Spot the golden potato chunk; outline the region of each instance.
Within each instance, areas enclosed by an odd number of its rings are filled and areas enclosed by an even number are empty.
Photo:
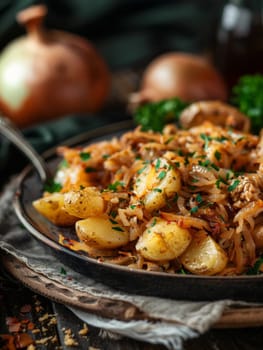
[[[167,261],[175,259],[183,253],[190,243],[192,238],[189,230],[181,228],[177,223],[173,222],[169,222],[165,220],[154,217],[150,222],[147,229],[143,233],[136,244],[136,248],[144,258],[153,261]]]
[[[96,248],[111,249],[120,247],[126,245],[129,241],[129,234],[127,230],[122,226],[106,217],[91,217],[86,219],[80,220],[76,222],[76,232],[80,240],[84,242],[88,245]]]
[[[99,191],[94,187],[87,187],[81,190],[73,190],[65,193],[65,208],[68,213],[77,217],[82,218],[87,218],[93,216],[99,216],[103,214],[104,208],[104,201]]]
[[[74,224],[78,219],[78,218],[70,214],[65,210],[64,203],[64,195],[60,193],[53,193],[47,196],[36,200],[32,203],[35,209],[41,214],[49,220],[56,225],[61,226],[70,226]]]
[[[189,246],[180,258],[182,265],[189,271],[194,274],[203,275],[214,275],[220,273],[225,267],[227,263],[227,256],[223,249],[215,241],[211,236],[207,235],[203,230],[194,235],[192,240]]]
[[[141,169],[137,178],[134,185],[134,192],[137,196],[143,200],[146,210],[151,211],[159,209],[165,205],[167,199],[173,196],[180,190],[181,186],[180,173],[164,158],[157,158],[154,162],[147,165]]]

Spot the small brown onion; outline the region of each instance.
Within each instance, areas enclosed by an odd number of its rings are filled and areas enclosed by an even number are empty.
[[[61,31],[44,29],[42,25],[43,19],[48,9],[43,5],[36,5],[19,12],[16,20],[26,27],[28,34],[17,39],[9,44],[4,50],[0,57],[0,110],[20,127],[29,125],[61,116],[70,113],[96,112],[104,103],[108,94],[110,82],[110,74],[104,61],[90,42],[78,36]]]
[[[227,98],[227,91],[226,86],[219,72],[205,59],[200,56],[182,53],[169,53],[160,56],[153,60],[145,70],[142,79],[140,91],[131,96],[131,103],[137,103],[137,104],[154,101],[158,101],[174,97],[178,97],[183,100],[190,102],[202,100],[218,100],[225,101]]]

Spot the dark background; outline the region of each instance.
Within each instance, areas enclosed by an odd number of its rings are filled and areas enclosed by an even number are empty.
[[[157,55],[167,51],[178,50],[189,52],[202,53],[210,49],[212,44],[217,22],[220,16],[222,8],[226,1],[222,0],[96,0],[48,0],[44,1],[24,0],[0,0],[0,49],[16,37],[25,32],[16,22],[15,16],[18,11],[33,4],[44,3],[48,8],[48,14],[46,20],[46,27],[64,30],[84,36],[94,43],[109,65],[112,70],[120,69],[133,66],[144,65]]]

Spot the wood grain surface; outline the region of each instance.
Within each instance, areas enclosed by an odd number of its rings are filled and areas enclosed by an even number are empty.
[[[130,303],[123,301],[118,301],[103,297],[97,298],[86,292],[81,292],[55,281],[49,279],[45,276],[34,271],[29,268],[23,263],[19,261],[10,255],[5,255],[2,259],[2,264],[9,273],[26,286],[32,290],[56,302],[75,307],[85,311],[93,313],[108,318],[113,318],[124,321],[144,319],[154,320]],[[220,320],[212,328],[231,328],[254,327],[263,326],[263,307],[249,307],[245,306],[241,307],[229,308],[222,316]]]
[[[89,350],[166,350],[163,346],[149,344],[144,342],[140,342],[126,337],[121,338],[97,328],[88,325],[88,333],[84,336],[79,334],[80,330],[83,329],[83,323],[62,304],[56,302],[52,302],[47,298],[25,287],[5,269],[2,264],[0,271],[0,342],[2,333],[7,334],[9,333],[6,323],[6,318],[12,316],[21,317],[21,308],[25,305],[31,305],[31,311],[24,315],[29,319],[32,320],[40,332],[32,335],[35,342],[47,338],[56,339],[56,342],[39,343],[35,343],[35,350],[68,350],[72,349]],[[263,338],[263,327],[249,327],[251,328],[221,329],[213,329],[206,333],[196,338],[185,342],[182,350],[262,350]],[[72,333],[78,346],[70,347],[65,344],[65,331],[69,329]],[[56,317],[56,324],[53,324],[48,327],[44,327],[46,321],[41,321],[46,314]],[[0,345],[1,350],[6,349]]]

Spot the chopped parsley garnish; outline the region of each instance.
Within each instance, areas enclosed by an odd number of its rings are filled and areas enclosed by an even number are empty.
[[[187,153],[187,155],[185,156],[189,157],[193,157],[193,159],[196,155],[196,152],[194,151],[192,152]]]
[[[200,134],[201,139],[205,141],[204,148],[206,150],[207,150],[209,142],[210,141],[213,139],[211,137],[207,135],[202,133],[203,134]]]
[[[55,180],[51,180],[53,179],[49,180],[45,183],[44,187],[44,191],[46,191],[50,193],[59,192],[61,191],[62,187],[63,186],[59,183],[54,181]]]
[[[247,274],[248,275],[255,275],[263,273],[260,270],[261,266],[263,263],[263,256],[260,256],[256,261],[254,265],[253,267],[252,265],[252,267],[248,269]]]
[[[157,172],[158,171],[161,165],[161,160],[158,158],[156,162],[155,168]]]
[[[166,145],[170,143],[174,138],[175,137],[171,137],[165,141],[165,143]]]
[[[233,177],[234,173],[234,172],[230,170],[228,171],[227,171],[226,175],[226,179],[227,181]]]
[[[86,161],[90,159],[91,157],[91,156],[90,152],[81,152],[80,155],[81,160]]]
[[[180,148],[179,150],[178,148],[177,153],[179,156],[184,156],[184,154],[182,150]]]
[[[163,170],[164,171],[162,171],[158,174],[157,178],[161,180],[164,179],[167,173],[167,172]]]
[[[211,165],[211,164],[210,160],[207,159],[203,161],[199,160],[198,163],[200,166],[207,167]]]
[[[162,191],[162,189],[158,188],[154,188],[153,190],[154,192],[158,192],[161,193]]]
[[[67,275],[67,271],[63,268],[65,267],[61,267],[60,272],[60,274],[65,275]]]
[[[190,213],[193,214],[197,212],[199,208],[198,206],[195,206],[190,209]]]
[[[178,274],[182,274],[185,275],[190,273],[182,267],[181,266],[180,270],[177,271]]]
[[[220,169],[218,166],[213,163],[211,163],[211,167],[215,169],[217,171],[221,170]]]
[[[196,197],[197,204],[198,203],[204,202],[203,201],[201,194],[198,193]]]
[[[213,206],[213,202],[208,202],[202,201],[204,202],[200,203],[199,208],[201,208],[205,209],[209,207]]]
[[[206,151],[209,145],[209,141],[212,141],[213,140],[221,143],[229,139],[224,136],[218,137],[212,137],[208,135],[201,133],[203,134],[200,134],[201,139],[204,140],[205,144],[204,143],[204,148]]]
[[[58,167],[60,169],[64,168],[68,168],[69,166],[69,164],[67,160],[65,159],[63,159],[60,163]]]
[[[109,219],[112,224],[118,224],[118,222],[110,218],[111,219]]]
[[[178,193],[176,193],[173,199],[173,202],[177,202],[179,195],[178,197]]]
[[[217,149],[214,153],[215,158],[216,158],[219,162],[221,158],[221,154]]]
[[[152,227],[156,225],[157,221],[157,220],[158,219],[154,218],[150,226]]]
[[[117,191],[118,187],[124,187],[124,183],[120,181],[117,181],[113,183],[108,185],[108,190],[113,191]]]
[[[233,191],[238,186],[240,182],[241,181],[237,179],[235,180],[234,180],[232,184],[230,186],[229,185],[227,189],[229,193],[230,192]]]
[[[125,232],[124,231],[121,227],[117,226],[116,227],[112,227],[113,230],[121,232]]]
[[[219,136],[221,137],[215,137],[213,138],[216,142],[217,141],[221,143],[227,140],[228,140],[228,138],[224,136]]]
[[[131,209],[135,209],[136,207],[137,206],[133,204],[131,205],[130,206]]]
[[[139,173],[139,175],[143,173],[146,168],[147,168],[148,164],[144,165],[144,167],[138,170],[137,173],[138,175]]]
[[[113,218],[116,218],[117,214],[118,214],[117,211],[113,210],[108,214]]]
[[[207,168],[211,167],[213,168],[217,171],[221,170],[220,169],[220,168],[208,159],[205,159],[207,160],[201,161],[199,159],[198,163],[199,165]]]
[[[193,207],[190,209],[190,213],[193,214],[197,212],[200,208],[205,209],[213,205],[213,203],[211,202],[204,201],[200,193],[198,193],[195,198],[195,200],[197,204],[197,205]]]
[[[235,171],[234,174],[235,178],[236,177],[244,175],[244,172],[246,171]]]
[[[228,183],[221,177],[220,177],[216,180],[215,184],[218,189],[220,188],[220,184],[222,183],[226,185]]]
[[[235,144],[236,144],[241,141],[247,138],[244,136],[239,137],[234,143]]]

